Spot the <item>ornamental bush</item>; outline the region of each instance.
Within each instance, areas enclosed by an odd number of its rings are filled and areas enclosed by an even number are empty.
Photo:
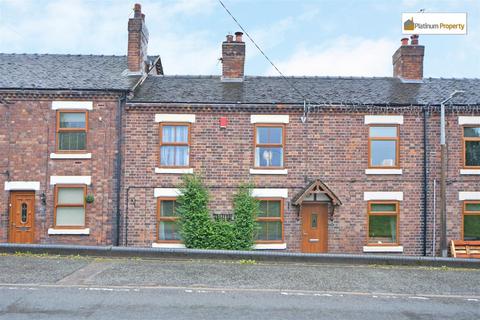
[[[240,187],[234,198],[234,229],[236,234],[235,236],[236,250],[249,250],[253,247],[256,228],[256,218],[259,211],[259,201],[252,196],[252,190],[253,186],[250,184],[245,184]]]
[[[194,175],[186,175],[183,180],[183,184],[180,189],[181,193],[177,200],[179,205],[177,211],[180,217],[180,233],[184,243],[187,248],[209,248],[213,230],[212,221],[208,209],[208,205],[209,197],[208,192],[204,186],[200,176]]]
[[[180,217],[180,233],[186,248],[213,249],[236,250],[250,250],[254,243],[255,221],[259,208],[258,201],[251,194],[252,185],[242,185],[234,197],[234,212],[235,218],[234,222],[216,221],[212,219],[208,210],[209,195],[207,190],[202,181],[201,177],[197,175],[186,175],[183,179],[183,183],[180,189],[182,194],[177,198],[178,203],[177,212]]]

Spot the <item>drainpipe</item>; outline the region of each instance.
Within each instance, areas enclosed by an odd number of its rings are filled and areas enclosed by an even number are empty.
[[[457,90],[452,92],[448,98],[444,100],[440,103],[441,109],[440,129],[441,131],[440,139],[441,153],[441,170],[440,193],[441,225],[441,238],[440,240],[442,257],[447,257],[447,250],[448,246],[447,242],[446,211],[446,186],[447,164],[447,152],[446,139],[445,116],[445,104],[457,95],[465,91]]]
[[[115,178],[117,182],[116,187],[116,201],[117,205],[116,216],[116,228],[114,236],[114,242],[115,246],[120,246],[120,235],[121,227],[120,229],[121,213],[121,192],[122,178],[123,144],[123,110],[125,105],[126,97],[125,92],[118,98],[117,111],[117,128],[118,132],[117,143],[117,153],[115,171]]]
[[[424,149],[423,168],[423,228],[423,256],[427,256],[427,220],[428,200],[427,195],[428,197],[428,124],[427,117],[429,116],[428,112],[424,106],[423,111],[423,145]]]

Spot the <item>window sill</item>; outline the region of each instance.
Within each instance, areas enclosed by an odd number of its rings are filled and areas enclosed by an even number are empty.
[[[90,233],[90,228],[76,229],[61,229],[49,228],[48,230],[48,234],[51,235],[89,235]]]
[[[184,244],[182,243],[152,243],[152,248],[173,248],[177,249],[186,248]]]
[[[91,153],[64,153],[66,154],[60,153],[51,153],[50,155],[50,159],[91,159],[92,155]]]
[[[155,173],[162,174],[193,174],[193,168],[155,168]]]
[[[286,169],[250,169],[250,174],[267,175],[286,175],[288,174],[288,170]]]
[[[287,247],[286,243],[258,243],[254,245],[253,249],[256,250],[285,250]]]
[[[403,246],[364,246],[363,248],[363,252],[368,253],[403,253]]]
[[[403,174],[403,170],[401,169],[365,169],[365,174],[370,175],[399,175]]]
[[[480,175],[480,169],[461,169],[460,171],[460,175]]]

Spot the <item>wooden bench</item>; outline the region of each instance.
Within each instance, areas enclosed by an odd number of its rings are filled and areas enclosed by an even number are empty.
[[[451,240],[450,249],[451,247],[451,255],[456,258],[480,258],[480,241],[469,241],[455,240]]]

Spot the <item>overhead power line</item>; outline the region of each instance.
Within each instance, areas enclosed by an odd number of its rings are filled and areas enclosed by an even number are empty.
[[[302,97],[305,102],[309,100],[279,69],[254,40],[245,29],[234,16],[225,5],[221,0],[218,0],[218,1],[228,14],[235,22],[248,38],[265,58],[273,67],[286,82],[294,91]]]

